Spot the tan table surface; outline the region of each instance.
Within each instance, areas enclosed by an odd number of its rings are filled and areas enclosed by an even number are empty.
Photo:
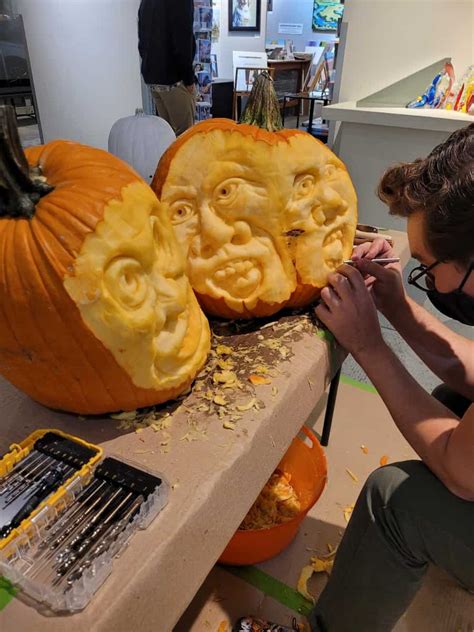
[[[62,429],[102,446],[107,454],[124,457],[155,471],[163,473],[174,487],[168,505],[147,529],[136,533],[123,553],[114,562],[113,572],[84,611],[72,616],[46,617],[19,598],[12,600],[0,613],[0,631],[9,632],[66,631],[71,625],[76,632],[111,631],[169,632],[183,613],[291,442],[322,397],[331,377],[343,362],[344,354],[337,346],[324,341],[306,316],[291,316],[280,319],[277,333],[271,325],[261,330],[234,336],[235,344],[255,345],[257,357],[270,364],[276,355],[280,358],[271,385],[254,387],[259,409],[253,408],[243,414],[234,431],[223,429],[223,420],[215,413],[195,413],[196,406],[203,406],[202,392],[189,395],[181,408],[171,415],[172,423],[168,430],[156,432],[151,426],[137,433],[134,429],[120,430],[118,422],[110,419],[83,419],[43,408],[0,379],[0,453],[38,428],[45,427]],[[406,238],[403,233],[396,233],[396,250],[407,260]],[[257,351],[273,338],[280,341],[274,350]],[[249,369],[242,358],[237,364],[242,370],[241,380],[245,382]],[[250,392],[238,392],[239,402],[245,404],[253,399]],[[161,446],[166,432],[171,438],[169,446]],[[290,352],[281,352],[282,346]]]

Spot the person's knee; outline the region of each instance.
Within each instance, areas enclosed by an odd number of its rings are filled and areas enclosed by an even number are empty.
[[[385,508],[394,505],[401,508],[413,498],[413,489],[419,486],[423,486],[423,481],[433,476],[431,473],[421,461],[412,460],[388,465],[375,470],[368,478],[365,485],[365,493],[373,512],[378,508]]]

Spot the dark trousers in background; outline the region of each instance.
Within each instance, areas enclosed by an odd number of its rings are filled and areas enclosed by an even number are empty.
[[[409,606],[420,587],[431,563],[447,571],[466,589],[474,591],[474,502],[465,501],[452,494],[436,476],[420,461],[408,461],[379,468],[368,479],[360,495],[338,551],[331,577],[310,618],[312,630],[320,632],[390,632]],[[448,406],[447,397],[460,417],[472,403],[443,386],[435,395]]]
[[[178,136],[194,125],[195,119],[196,97],[182,84],[173,87],[169,90],[164,90],[152,88],[152,94],[158,115],[169,123]]]

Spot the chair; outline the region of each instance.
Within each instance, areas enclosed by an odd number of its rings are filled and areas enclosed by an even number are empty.
[[[307,74],[303,89],[300,93],[289,93],[282,95],[282,112],[283,124],[285,124],[287,102],[298,101],[300,105],[298,108],[297,119],[297,127],[299,130],[301,113],[306,114],[308,111],[304,106],[309,103],[309,114],[308,132],[312,133],[314,119],[321,117],[323,105],[327,105],[330,99],[324,96],[328,88],[330,80],[330,76],[328,64],[324,54],[320,60],[313,75],[310,68]]]

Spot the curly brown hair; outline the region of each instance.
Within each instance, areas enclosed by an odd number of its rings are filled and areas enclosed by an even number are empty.
[[[468,126],[451,134],[446,141],[437,146],[425,159],[419,159],[413,162],[400,164],[389,169],[382,178],[378,190],[378,197],[388,205],[391,214],[406,217],[420,211],[425,213],[426,242],[435,257],[440,261],[454,261],[466,265],[474,259],[474,122]]]

